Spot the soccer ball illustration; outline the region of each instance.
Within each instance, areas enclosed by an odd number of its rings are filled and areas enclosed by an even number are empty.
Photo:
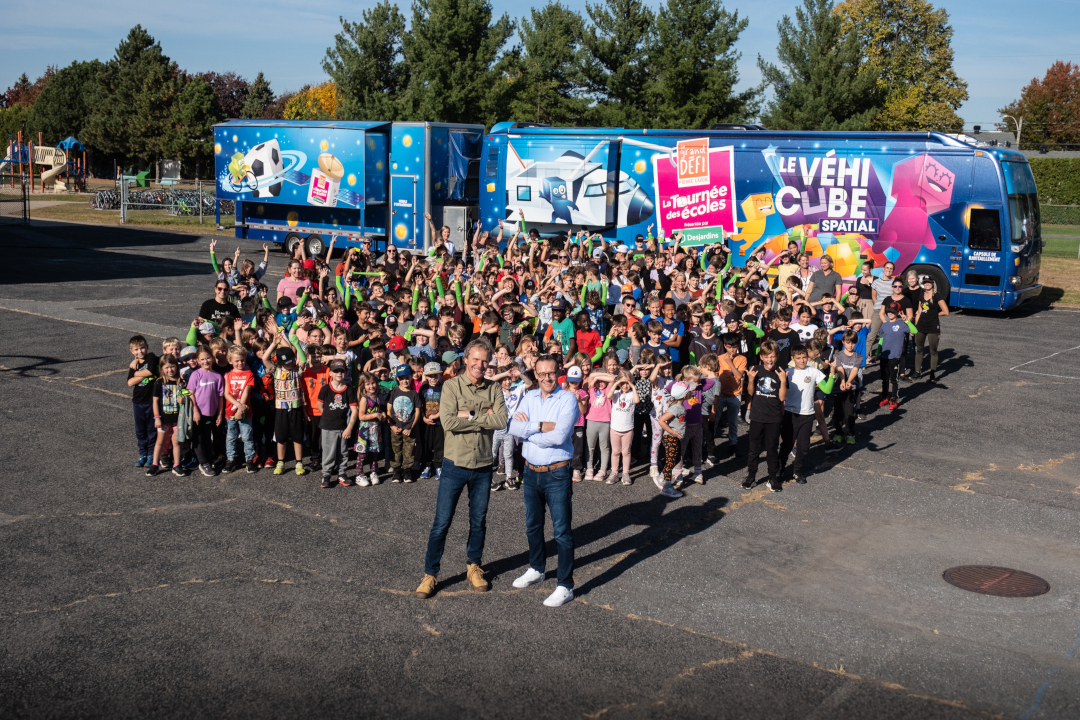
[[[256,198],[275,197],[280,194],[282,183],[280,178],[270,180],[284,169],[278,141],[274,139],[257,145],[245,155],[244,161],[250,168],[258,184],[252,195]]]

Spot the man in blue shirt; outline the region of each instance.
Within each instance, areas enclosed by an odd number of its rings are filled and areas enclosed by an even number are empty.
[[[525,462],[523,489],[530,568],[513,583],[514,587],[523,588],[543,581],[547,569],[544,536],[545,504],[550,511],[558,555],[557,588],[543,603],[550,607],[558,607],[573,599],[574,544],[571,525],[572,515],[572,489],[570,461],[573,455],[572,435],[579,413],[577,396],[558,387],[558,362],[548,354],[537,360],[533,369],[540,389],[527,392],[509,426],[510,433],[523,440],[522,452]]]

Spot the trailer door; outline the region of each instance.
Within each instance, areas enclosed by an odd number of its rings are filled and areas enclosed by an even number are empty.
[[[398,247],[415,249],[417,245],[417,175],[411,174],[392,174],[391,179],[391,223],[392,231],[390,238]]]
[[[1002,246],[1004,212],[1001,203],[1001,182],[995,162],[986,156],[977,156],[973,181],[972,204],[968,211],[967,233],[962,263],[963,282],[959,292],[968,296],[964,305],[968,307],[999,308],[1002,302],[1002,293],[1006,275],[1005,256]]]

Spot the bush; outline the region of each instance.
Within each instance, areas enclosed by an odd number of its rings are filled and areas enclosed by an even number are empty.
[[[1038,189],[1040,205],[1080,205],[1080,158],[1030,158],[1029,161]],[[1052,222],[1043,217],[1042,222]]]

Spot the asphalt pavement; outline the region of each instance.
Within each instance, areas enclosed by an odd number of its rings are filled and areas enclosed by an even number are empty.
[[[540,604],[555,585],[553,543],[546,582],[522,592],[510,584],[528,565],[521,494],[506,490],[491,497],[484,562],[494,589],[475,594],[465,579],[466,500],[462,500],[447,546],[438,593],[430,600],[415,599],[438,481],[321,491],[317,475],[146,476],[131,465],[136,453],[126,374],[129,336],[141,332],[156,352],[167,335],[182,335],[214,284],[206,250],[211,236],[34,221],[31,227],[0,226],[5,266],[0,273],[0,633],[0,717],[151,717],[902,718],[1080,718],[1080,488],[1076,439],[1080,370],[1080,309],[1026,308],[1006,315],[960,312],[943,319],[940,383],[904,384],[898,411],[874,410],[858,424],[858,443],[833,456],[813,447],[808,485],[787,484],[781,494],[742,490],[743,461],[725,460],[681,500],[662,499],[640,467],[631,487],[590,482],[575,486],[576,601],[554,610]],[[941,579],[945,568],[971,564],[1013,567],[1045,578],[1052,590],[1035,598],[1000,598],[959,590]],[[220,236],[219,246],[258,260],[260,244]],[[284,254],[271,252],[270,285],[282,274]]]

